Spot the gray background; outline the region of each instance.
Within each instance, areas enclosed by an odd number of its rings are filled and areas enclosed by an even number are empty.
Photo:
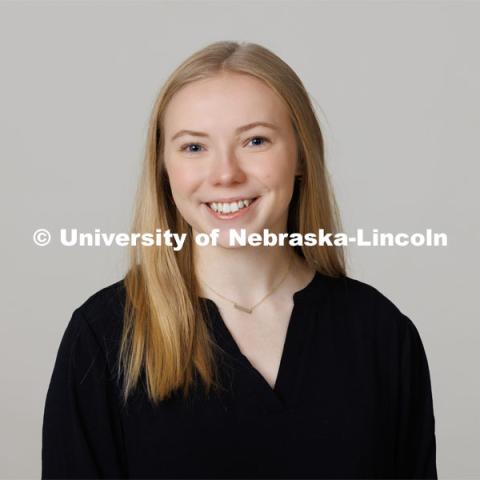
[[[478,216],[479,104],[480,67],[478,62],[480,3],[471,2],[200,2],[37,2],[0,3],[0,92],[2,247],[1,395],[0,424],[0,478],[39,477],[42,419],[45,397],[60,339],[74,309],[99,289],[122,278],[126,264],[126,247],[62,247],[58,241],[44,248],[33,245],[32,232],[41,226],[54,232],[63,227],[84,231],[127,232],[130,224],[134,194],[143,153],[148,117],[159,87],[179,62],[196,50],[215,40],[257,41],[277,53],[296,70],[315,102],[327,142],[327,161],[347,233],[359,228],[396,232],[423,232],[427,228],[448,233],[449,247],[348,247],[349,275],[376,287],[413,320],[421,335],[430,364],[436,421],[438,474],[442,478],[479,478],[479,347]]]

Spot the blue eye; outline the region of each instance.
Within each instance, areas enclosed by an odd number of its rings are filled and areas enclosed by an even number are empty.
[[[180,148],[180,151],[184,151],[188,149],[188,147],[193,146],[199,146],[199,144],[191,143],[184,145]],[[193,151],[188,151],[188,153],[196,153],[195,151],[191,152]]]
[[[256,137],[252,137],[248,140],[260,139],[264,141],[269,142],[269,141],[266,137],[258,136],[254,136]],[[256,146],[262,146],[260,145],[256,144],[258,145]]]
[[[196,153],[200,151],[201,150],[188,150],[190,146],[191,147],[202,147],[200,144],[196,143],[188,143],[186,144],[185,144],[180,147],[180,151],[187,151],[187,153]],[[249,142],[255,139],[259,139],[265,142],[270,142],[266,137],[260,136],[256,136],[249,138],[248,141]],[[260,144],[253,145],[256,146],[261,146],[264,144],[262,143]]]

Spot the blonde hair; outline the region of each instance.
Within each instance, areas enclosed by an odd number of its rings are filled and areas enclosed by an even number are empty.
[[[149,399],[155,404],[167,398],[180,387],[186,397],[198,374],[207,391],[221,386],[218,382],[218,367],[215,354],[218,347],[207,329],[208,313],[201,303],[193,266],[193,250],[191,228],[181,216],[173,200],[163,158],[164,132],[163,126],[165,109],[176,92],[190,83],[226,72],[249,74],[263,81],[284,99],[289,111],[298,146],[298,157],[303,175],[296,181],[288,215],[288,232],[317,232],[319,228],[334,233],[341,231],[338,211],[324,160],[324,143],[322,133],[308,94],[298,76],[284,61],[264,47],[253,43],[221,41],[210,44],[193,54],[177,67],[162,87],[156,100],[150,117],[143,169],[138,187],[132,232],[154,232],[157,228],[187,235],[183,248],[176,252],[168,246],[152,247],[140,245],[130,246],[130,266],[124,280],[126,299],[123,330],[118,361],[118,375],[123,377],[122,393],[125,403],[143,374]],[[346,275],[343,248],[334,246],[330,247],[294,247],[314,270],[329,276],[337,277]]]

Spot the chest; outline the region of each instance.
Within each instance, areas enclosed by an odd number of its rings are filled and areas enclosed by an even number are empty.
[[[264,378],[273,390],[276,382],[287,336],[288,328],[290,323],[293,306],[293,301],[291,305],[287,305],[269,312],[254,312],[250,314],[232,309],[224,309],[221,313],[224,324],[240,351]]]
[[[231,359],[224,364],[225,372],[234,373],[224,376],[226,390],[220,396],[198,394],[186,403],[178,396],[158,407],[152,407],[146,403],[144,391],[140,391],[123,420],[128,456],[129,478],[240,478],[392,478],[388,463],[392,457],[394,434],[389,433],[393,418],[388,397],[380,397],[372,376],[366,374],[357,358],[369,358],[343,336],[322,327],[326,323],[293,314],[292,319],[278,317],[275,326],[265,323],[247,324],[244,317],[232,317],[224,313],[223,324],[231,323],[231,336],[236,336],[239,348],[257,370],[271,381],[278,372],[279,360],[283,359],[277,388],[272,392],[247,363],[239,358],[219,324],[219,340]],[[279,349],[289,325],[286,354]],[[372,364],[366,370],[374,371]],[[278,327],[283,323],[283,333]]]

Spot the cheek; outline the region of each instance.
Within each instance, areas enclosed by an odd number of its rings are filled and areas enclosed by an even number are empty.
[[[187,168],[183,166],[170,166],[169,171],[169,178],[171,187],[173,191],[180,195],[190,193],[195,190],[200,181],[199,175],[196,173],[195,169]]]
[[[278,190],[286,190],[290,189],[292,183],[294,178],[294,172],[288,164],[279,165],[277,164],[271,167],[272,168],[265,169],[261,172],[259,172],[258,178],[260,178],[268,188]]]
[[[281,186],[286,187],[293,179],[295,172],[295,156],[291,154],[286,145],[279,145],[271,151],[268,156],[262,159],[262,167],[259,174],[264,181],[269,185],[277,187]]]

